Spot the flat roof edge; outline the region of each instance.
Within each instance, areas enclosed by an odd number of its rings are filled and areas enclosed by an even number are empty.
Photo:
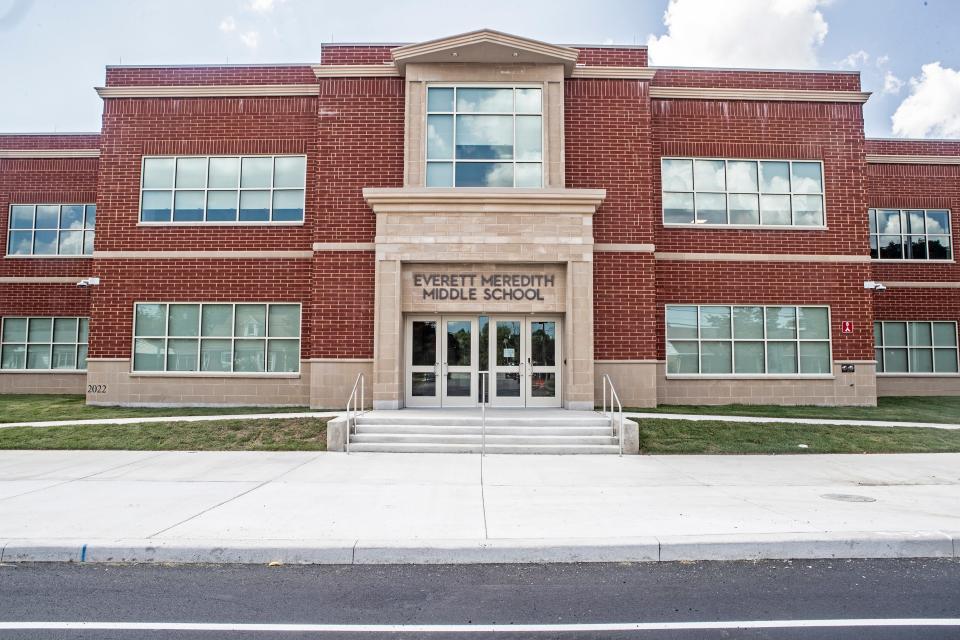
[[[865,141],[869,142],[873,141],[884,142],[941,142],[960,143],[960,138],[910,138],[888,137],[866,137]]]
[[[101,135],[101,131],[90,131],[88,132],[0,132],[0,137],[13,136],[80,136]]]
[[[310,68],[318,63],[302,62],[300,63],[198,63],[168,64],[133,64],[105,65],[105,69],[126,69],[149,68],[219,68],[223,67],[232,68],[296,67],[301,67]]]
[[[849,75],[860,75],[860,70],[805,69],[773,68],[726,67],[675,66],[667,66],[651,65],[646,68],[658,70],[677,70],[700,71],[729,71],[734,72],[738,71],[757,72],[798,73],[811,73],[826,74]]]

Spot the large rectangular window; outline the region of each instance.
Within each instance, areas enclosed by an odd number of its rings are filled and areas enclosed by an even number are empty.
[[[135,303],[135,315],[133,356],[133,370],[139,372],[285,373],[298,372],[300,367],[300,305],[284,303]]]
[[[306,156],[195,156],[167,157],[144,157],[142,170],[140,222],[145,223],[189,223],[240,224],[302,223],[304,218]]]
[[[89,319],[84,317],[3,317],[0,333],[0,370],[85,370],[87,366],[87,355]]]
[[[878,372],[887,373],[921,374],[926,373],[958,373],[957,323],[953,322],[933,321],[934,322],[879,321],[874,323],[875,351]]]
[[[661,158],[663,224],[668,225],[803,227],[821,227],[825,225],[822,163],[817,161],[717,159],[694,158]]]
[[[821,375],[832,373],[829,308],[824,306],[779,306],[667,305],[666,310],[667,374],[716,375]]]
[[[92,204],[16,204],[10,206],[7,245],[7,256],[88,256],[93,254],[96,206]]]
[[[522,87],[429,87],[427,99],[426,172],[426,187],[541,187],[543,182],[543,145],[542,88]]]
[[[949,210],[899,209],[869,209],[869,219],[871,255],[872,259],[895,260],[952,260],[952,252],[950,214]]]

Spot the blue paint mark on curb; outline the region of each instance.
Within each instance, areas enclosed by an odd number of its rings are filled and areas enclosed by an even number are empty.
[[[87,544],[83,544],[81,551],[81,556],[80,560],[81,562],[85,562],[87,550]]]

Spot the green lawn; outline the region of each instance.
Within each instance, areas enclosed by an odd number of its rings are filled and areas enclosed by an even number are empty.
[[[10,394],[12,395],[0,395],[0,423],[84,419],[133,417],[164,416],[223,415],[254,413],[291,412],[309,411],[307,407],[177,407],[158,408],[86,406],[84,395]]]
[[[926,428],[876,428],[848,426],[735,423],[711,421],[690,421],[659,419],[640,419],[640,445],[642,453],[653,454],[801,454],[824,453],[915,453],[960,452],[960,430],[949,430]]]
[[[46,427],[17,427],[0,429],[0,449],[108,449],[131,450],[252,451],[324,451],[326,446],[326,419],[306,418],[300,419],[241,420],[187,423],[183,422],[124,425],[105,425]]]
[[[746,405],[738,404],[711,406],[662,405],[655,408],[633,408],[624,410],[653,413],[681,413],[703,415],[732,415],[774,417],[881,420],[923,422],[960,423],[960,397],[952,396],[935,396],[931,397],[878,397],[878,407],[837,407],[803,406]]]

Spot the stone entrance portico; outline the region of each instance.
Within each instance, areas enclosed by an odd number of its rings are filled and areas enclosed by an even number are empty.
[[[571,409],[593,410],[593,247],[592,216],[605,196],[604,190],[560,189],[364,189],[364,197],[377,215],[374,367],[373,376],[373,408],[394,409],[403,406],[404,390],[403,323],[404,313],[429,311],[463,313],[547,313],[563,315],[563,407]],[[465,267],[480,273],[501,270],[517,274],[553,274],[554,292],[540,300],[483,301],[469,300],[424,301],[413,296],[411,266],[429,264],[433,273],[462,272]]]

